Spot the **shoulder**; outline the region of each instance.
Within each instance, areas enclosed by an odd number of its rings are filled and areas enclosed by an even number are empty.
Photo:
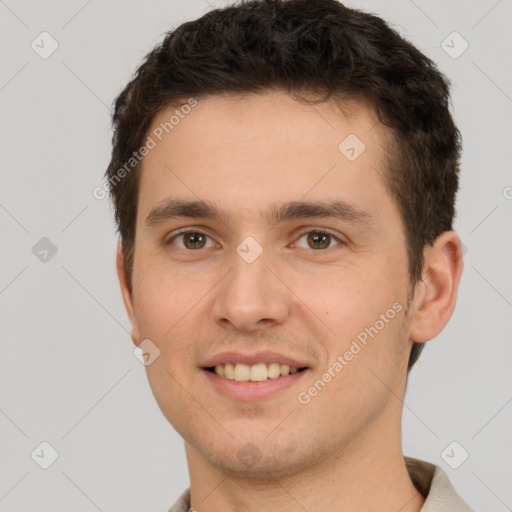
[[[175,503],[171,507],[168,512],[188,512],[190,507],[190,489],[188,488],[183,492]]]
[[[458,494],[450,482],[446,474],[439,466],[417,459],[405,457],[406,466],[412,481],[415,486],[423,495],[426,499],[421,512],[475,512]]]

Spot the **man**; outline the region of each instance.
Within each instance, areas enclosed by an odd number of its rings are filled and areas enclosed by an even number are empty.
[[[301,510],[469,511],[440,468],[402,455],[401,415],[407,375],[425,343],[441,331],[453,313],[462,267],[461,239],[452,229],[461,139],[448,110],[448,84],[433,63],[378,18],[346,7],[334,0],[255,0],[209,13],[172,31],[149,55],[116,101],[112,158],[107,174],[120,235],[117,268],[134,342],[145,353],[149,383],[162,412],[184,440],[191,484],[170,511],[292,511]]]

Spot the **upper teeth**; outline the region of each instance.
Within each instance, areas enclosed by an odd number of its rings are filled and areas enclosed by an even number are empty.
[[[215,373],[219,376],[238,381],[262,381],[268,378],[272,379],[281,376],[285,376],[291,373],[296,373],[298,368],[287,365],[281,365],[278,363],[261,363],[250,366],[245,364],[236,363],[236,364],[229,363],[215,366]]]

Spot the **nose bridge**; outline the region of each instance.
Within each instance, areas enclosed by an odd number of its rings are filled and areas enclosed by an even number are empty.
[[[224,323],[228,322],[240,330],[256,330],[275,322],[280,323],[287,317],[289,310],[289,304],[286,289],[269,268],[271,262],[267,253],[261,246],[257,247],[252,240],[246,240],[237,247],[232,259],[232,268],[221,284],[215,303],[213,312],[216,320]]]

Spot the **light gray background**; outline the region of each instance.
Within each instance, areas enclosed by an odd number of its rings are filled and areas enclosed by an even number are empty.
[[[1,179],[0,202],[1,248],[0,301],[1,314],[0,421],[1,434],[0,505],[1,511],[165,511],[189,483],[182,441],[163,417],[150,391],[143,366],[135,358],[114,269],[115,234],[109,202],[95,199],[91,191],[101,183],[110,152],[110,106],[141,60],[166,31],[184,21],[198,17],[210,8],[206,1],[0,1],[0,39]],[[452,80],[455,116],[465,141],[457,226],[466,246],[465,266],[456,313],[442,335],[428,345],[411,376],[404,406],[404,452],[442,466],[459,492],[478,511],[512,511],[510,426],[512,417],[511,354],[511,159],[511,1],[351,1],[348,5],[379,13],[435,61]],[[57,450],[59,458],[46,471],[36,464],[30,454],[44,440]],[[440,455],[455,440],[469,453],[469,458],[456,470],[450,468]],[[31,42],[47,30],[60,46],[46,61],[31,48]],[[440,45],[455,30],[469,43],[469,48],[455,60]],[[57,254],[43,264],[31,249],[45,235],[59,248]],[[448,43],[460,50],[460,38]]]

